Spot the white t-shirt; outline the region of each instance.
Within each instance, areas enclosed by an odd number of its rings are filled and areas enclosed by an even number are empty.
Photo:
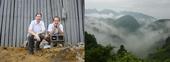
[[[55,27],[53,24],[54,23],[52,23],[48,25],[48,31],[51,32],[52,32]],[[63,25],[61,24],[60,23],[59,27],[62,32],[63,32]]]
[[[40,32],[45,31],[45,29],[44,22],[42,21],[39,22],[41,23],[37,23],[36,20],[31,21],[31,24],[29,26],[29,30],[30,28],[33,32],[37,33]]]

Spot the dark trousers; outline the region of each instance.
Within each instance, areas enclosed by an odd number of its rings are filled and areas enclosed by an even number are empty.
[[[36,38],[35,40],[33,35],[29,35],[28,38],[28,49],[31,54],[32,54],[34,50],[39,50],[40,49],[39,46],[44,37],[44,35],[43,34],[39,34],[40,40],[41,41],[37,41]]]

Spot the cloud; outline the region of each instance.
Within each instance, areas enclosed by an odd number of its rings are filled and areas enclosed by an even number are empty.
[[[157,18],[170,18],[170,6],[169,8],[170,4],[170,0],[85,0],[86,8],[91,8],[104,9],[108,8],[111,9],[109,8],[114,9],[120,9],[132,11],[139,12],[153,16]]]

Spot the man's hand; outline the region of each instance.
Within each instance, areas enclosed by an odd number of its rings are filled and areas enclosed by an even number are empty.
[[[60,24],[60,23],[58,23],[57,26],[58,29]]]
[[[37,41],[40,41],[40,38],[37,33],[34,37]]]
[[[57,29],[59,27],[60,23],[60,22],[56,23],[54,25]]]

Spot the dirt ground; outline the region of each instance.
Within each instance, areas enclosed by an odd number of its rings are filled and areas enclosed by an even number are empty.
[[[84,62],[84,49],[83,47],[71,48],[65,48],[67,47],[59,48],[55,47],[50,49],[43,49],[39,51],[32,55],[28,54],[28,52],[25,48],[21,48],[7,47],[9,48],[4,47],[0,47],[0,62]]]

